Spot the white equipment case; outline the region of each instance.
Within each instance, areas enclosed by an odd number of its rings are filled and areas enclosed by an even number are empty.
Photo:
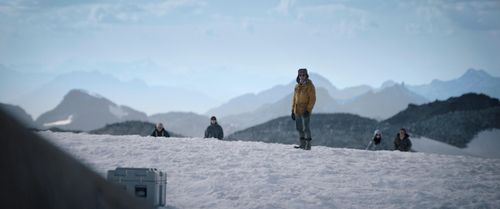
[[[112,182],[119,185],[128,193],[135,197],[143,199],[155,206],[166,206],[166,191],[167,177],[166,173],[159,170],[155,168],[123,168],[119,167],[114,170],[108,170],[107,177],[108,181]]]

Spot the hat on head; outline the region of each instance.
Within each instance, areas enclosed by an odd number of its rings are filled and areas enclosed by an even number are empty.
[[[309,76],[306,68],[301,68],[298,70],[298,74],[303,73],[307,74],[306,75],[307,80],[309,77]],[[300,81],[300,79],[298,75],[297,76],[296,80],[297,82],[298,84]]]
[[[213,120],[217,120],[215,116],[213,116],[209,119]]]

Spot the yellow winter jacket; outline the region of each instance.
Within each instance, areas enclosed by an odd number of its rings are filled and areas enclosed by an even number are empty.
[[[293,100],[292,105],[292,112],[297,116],[302,116],[306,110],[310,113],[312,113],[312,110],[316,101],[315,88],[311,80],[308,79],[305,84],[296,84],[294,92]]]

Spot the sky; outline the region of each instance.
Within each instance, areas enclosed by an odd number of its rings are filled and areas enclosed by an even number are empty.
[[[16,71],[43,73],[55,75],[75,71],[97,71],[113,75],[122,80],[140,79],[151,85],[175,86],[199,91],[223,100],[249,92],[255,93],[279,84],[286,84],[294,79],[298,68],[304,67],[327,78],[338,88],[366,84],[377,87],[387,80],[417,84],[429,83],[434,79],[448,80],[460,77],[468,68],[482,69],[494,76],[500,76],[500,1],[492,0],[444,0],[440,1],[426,0],[395,1],[391,0],[356,1],[338,0],[334,1],[276,0],[239,1],[171,0],[138,1],[126,0],[95,1],[91,0],[48,0],[44,1],[28,0],[10,1],[0,0],[0,65]]]

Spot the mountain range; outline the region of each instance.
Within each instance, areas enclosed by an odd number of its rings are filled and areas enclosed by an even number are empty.
[[[81,102],[69,101],[65,97],[59,105],[64,104],[65,108],[59,107],[39,117],[34,124],[41,129],[57,127],[68,130],[82,130],[86,131],[100,128],[106,124],[120,122],[127,120],[140,120],[154,122],[163,122],[167,127],[184,136],[202,136],[205,128],[209,123],[208,117],[214,115],[218,117],[218,121],[223,127],[226,135],[260,124],[278,117],[290,115],[291,99],[295,80],[286,85],[278,85],[256,94],[245,94],[230,100],[217,108],[210,109],[205,116],[191,112],[173,112],[159,113],[149,116],[145,113],[128,106],[120,106],[113,102],[130,105],[128,102],[118,102],[106,96],[107,104],[101,105],[97,108],[91,105],[83,106]],[[399,84],[393,81],[387,81],[379,88],[372,88],[368,86],[360,86],[342,89],[338,89],[325,78],[317,74],[312,73],[311,78],[316,86],[317,100],[313,113],[349,113],[382,121],[405,109],[410,104],[420,104],[428,102],[428,98],[415,93],[412,89],[424,87]],[[174,95],[171,100],[159,94],[172,96],[168,93],[153,93],[163,91],[162,87],[155,90],[140,81],[123,82],[111,76],[95,72],[74,72],[69,74],[61,75],[42,88],[32,92],[27,98],[31,106],[38,106],[38,102],[43,100],[60,101],[60,98],[55,97],[71,86],[87,86],[91,84],[85,82],[92,79],[96,84],[92,88],[105,90],[89,92],[109,92],[113,89],[120,92],[112,96],[126,98],[135,104],[152,105],[159,107],[170,107],[180,99]],[[492,94],[498,93],[499,89],[485,88],[497,85],[499,78],[493,77],[481,70],[470,69],[458,79],[439,82],[446,86],[465,86],[454,92],[470,90],[477,92],[486,91]],[[200,105],[206,105],[206,98],[202,96],[190,102]],[[82,116],[75,119],[75,115],[87,115],[96,114],[96,117],[88,117],[84,123]],[[138,113],[134,116],[121,117],[122,111]],[[425,86],[426,89],[439,88],[434,82]],[[145,90],[151,94],[142,95],[140,92]],[[89,106],[96,110],[91,111],[85,112]],[[183,91],[174,91],[183,94],[191,94]],[[87,95],[94,97],[85,91],[79,91]],[[101,95],[95,98],[106,98]],[[73,125],[69,125],[69,121],[73,121]],[[103,119],[104,115],[108,119]],[[193,97],[197,97],[195,93]]]
[[[315,145],[363,149],[372,135],[372,130],[381,129],[386,139],[379,147],[383,149],[391,149],[392,136],[400,127],[404,127],[414,136],[431,138],[461,148],[465,148],[472,138],[480,132],[494,128],[500,128],[500,101],[483,94],[468,93],[458,97],[453,97],[444,101],[437,101],[420,105],[411,104],[403,111],[384,121],[380,121],[348,113],[315,113],[311,123]],[[193,113],[175,112],[148,116],[144,113],[137,111],[125,106],[118,105],[105,98],[80,90],[72,90],[66,95],[61,103],[54,109],[41,115],[34,124],[42,129],[61,130],[82,130],[97,134],[125,135],[130,134],[146,136],[155,128],[153,122],[163,122],[168,130],[173,133],[180,133],[175,136],[201,136],[209,121],[208,117]],[[275,118],[260,124],[227,136],[228,140],[236,140],[257,139],[264,142],[295,143],[297,138],[293,122],[289,116]],[[33,119],[20,108],[6,104],[2,104],[2,108],[28,123]],[[280,105],[259,109],[263,115],[270,115],[279,111]],[[324,98],[329,98],[325,89],[319,88],[318,95]],[[330,105],[325,105],[323,108],[341,106],[332,99]],[[289,97],[281,100],[282,105],[288,105]],[[391,91],[397,85],[385,89]],[[226,135],[229,131],[225,129]],[[322,108],[319,104],[318,109]]]
[[[71,90],[68,94],[64,96],[63,101],[55,108],[41,115],[33,124],[42,129],[61,130],[78,130],[89,131],[96,134],[113,134],[111,135],[135,134],[143,136],[149,135],[154,128],[156,123],[162,122],[166,129],[171,132],[176,132],[175,136],[189,136],[202,137],[206,127],[211,123],[208,117],[189,112],[172,112],[148,116],[144,113],[123,105],[118,105],[110,100],[99,95],[95,95],[83,90]],[[22,108],[16,107],[16,112],[22,113]],[[22,117],[31,119],[31,117],[21,114]]]
[[[288,97],[288,95],[293,93],[294,87],[297,81],[293,80],[286,85],[278,85],[258,93],[257,94],[249,93],[236,97],[217,107],[211,109],[205,114],[210,115],[217,115],[222,117],[238,115],[239,114],[253,112],[263,106],[282,101],[283,97]],[[336,88],[329,80],[320,75],[315,73],[311,73],[309,78],[313,81],[316,88],[322,88],[326,90],[328,96],[332,99],[338,100],[340,101],[349,100],[363,94],[373,90],[370,86],[364,85],[357,86],[340,89]]]
[[[405,127],[411,135],[428,137],[463,149],[479,132],[495,128],[500,130],[500,103],[498,99],[482,94],[469,93],[458,97],[454,97],[444,101],[437,101],[420,105],[410,104],[405,110],[386,120],[379,122],[375,120],[355,115],[342,113],[326,114],[313,114],[311,121],[311,130],[313,134],[314,144],[334,147],[365,148],[372,136],[375,129],[380,129],[385,138],[379,148],[392,149],[393,138],[401,127]],[[267,142],[273,142],[289,144],[297,143],[298,137],[293,121],[288,117],[281,117],[262,124],[240,131],[228,136],[229,140],[247,140],[252,139]]]
[[[168,86],[152,86],[143,81],[138,79],[126,81],[122,81],[113,76],[95,71],[76,71],[60,75],[48,80],[43,84],[39,82],[31,82],[33,76],[19,73],[13,75],[5,73],[7,78],[0,78],[0,81],[8,82],[0,85],[10,85],[1,90],[0,98],[5,98],[9,103],[18,104],[36,117],[49,110],[58,104],[66,93],[73,89],[83,89],[90,92],[96,92],[112,101],[152,113],[168,110],[188,111],[193,110],[207,110],[207,104],[216,104],[215,99],[197,91]],[[33,83],[37,83],[39,87],[34,89],[30,84],[28,90],[21,91],[17,89],[26,89],[28,82]],[[165,80],[165,84],[168,84],[168,80]],[[26,82],[22,80],[26,78]]]
[[[491,76],[483,70],[469,69],[459,78],[447,81],[433,80],[430,84],[420,85],[408,86],[409,89],[414,92],[425,97],[431,101],[438,99],[439,100],[443,100],[455,96],[459,96],[465,93],[471,92],[478,93],[482,93],[496,98],[500,98],[500,78]]]
[[[454,96],[458,96],[470,92],[483,93],[500,99],[500,78],[494,77],[482,70],[468,69],[461,77],[447,81],[433,80],[431,83],[423,85],[410,85],[400,84],[414,93],[410,96],[420,101],[419,103],[438,99],[442,100]],[[266,104],[271,104],[277,102],[284,97],[293,92],[293,88],[296,84],[295,79],[286,85],[278,85],[258,93],[257,94],[249,93],[231,99],[227,102],[206,112],[207,115],[217,115],[223,117],[251,112]],[[350,87],[342,89],[337,88],[327,79],[315,73],[311,73],[310,78],[314,83],[317,88],[322,88],[326,89],[331,97],[341,103],[348,103],[360,96],[367,94],[365,99],[379,95],[376,94],[384,89],[399,84],[390,80],[384,82],[380,88],[375,88],[365,85]],[[384,114],[384,118],[391,116]]]
[[[405,108],[409,104],[422,104],[428,100],[406,89],[405,86],[397,84],[377,91],[371,90],[354,98],[350,101],[345,101],[341,103],[337,100],[323,87],[316,87],[316,94],[317,100],[313,112],[316,113],[350,113],[376,119],[385,119],[397,113]],[[291,103],[293,94],[291,93],[274,103],[263,105],[253,111],[235,115],[227,116],[223,118],[224,123],[233,125],[230,130],[239,130],[253,126],[281,116],[287,116],[291,114]]]
[[[313,112],[320,113],[350,113],[379,120],[384,120],[405,109],[408,104],[422,104],[436,99],[435,92],[441,92],[446,91],[447,93],[441,93],[442,97],[448,95],[444,99],[453,96],[458,96],[470,92],[484,93],[494,97],[500,98],[500,87],[496,88],[500,83],[500,78],[494,77],[481,70],[469,69],[466,73],[459,78],[447,81],[434,82],[426,85],[412,86],[403,83],[399,84],[391,80],[384,82],[380,88],[372,88],[368,86],[360,86],[349,88],[339,90],[326,79],[318,74],[311,74],[311,78],[317,90],[317,103]],[[291,81],[287,86],[276,86],[272,88],[255,95],[251,94],[238,97],[215,109],[217,112],[208,112],[208,114],[222,113],[225,108],[232,110],[241,110],[239,114],[238,111],[228,111],[232,114],[224,114],[222,119],[228,126],[229,134],[234,130],[241,130],[277,117],[290,114],[291,98],[295,81]],[[265,95],[273,95],[266,101]],[[238,109],[239,105],[245,108]],[[429,91],[421,91],[426,88]]]
[[[263,106],[272,104],[278,102],[293,92],[294,87],[296,83],[295,81],[292,81],[286,85],[278,85],[266,90],[256,94],[250,93],[244,94],[229,100],[229,101],[215,108],[210,109],[206,114],[209,115],[216,115],[220,117],[224,117],[237,115],[247,113],[253,112]],[[328,94],[331,92],[340,92],[325,78],[315,73],[311,73],[310,77],[314,82],[316,88],[323,88],[327,90]],[[347,97],[352,97],[356,96],[356,94],[353,94]],[[348,94],[347,92],[342,94]],[[350,92],[352,90],[347,90]]]

